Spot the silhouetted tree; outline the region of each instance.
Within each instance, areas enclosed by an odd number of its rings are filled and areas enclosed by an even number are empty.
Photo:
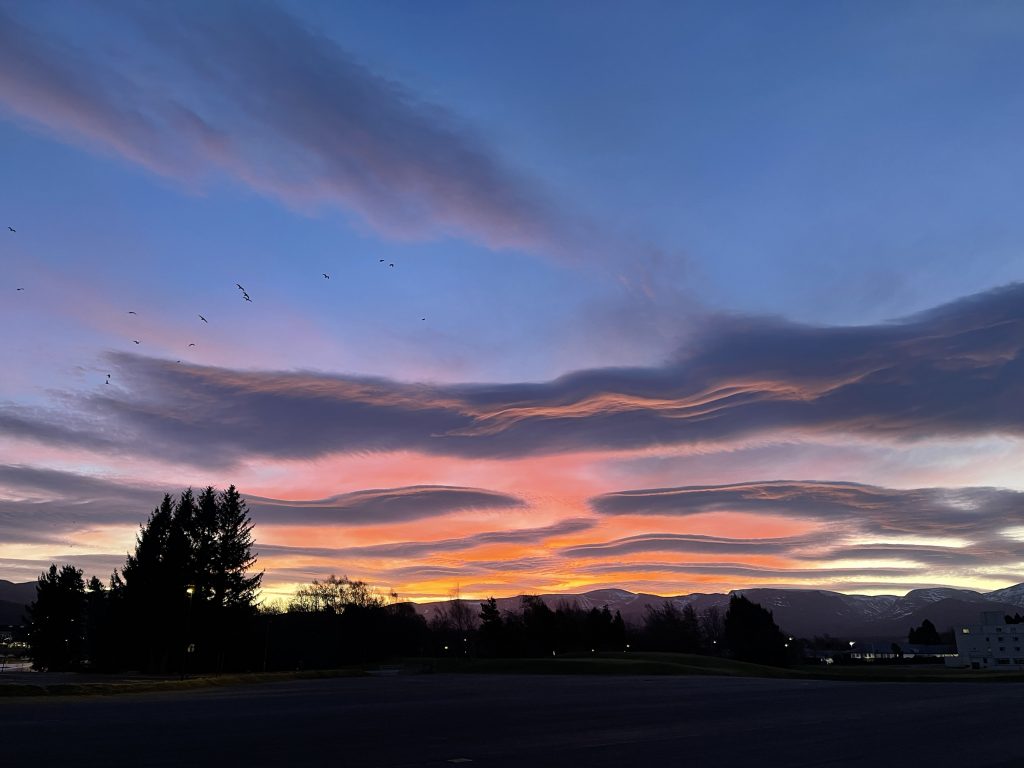
[[[539,595],[523,595],[521,599],[521,616],[522,638],[520,646],[523,650],[524,655],[533,656],[551,656],[557,651],[555,633],[555,615]]]
[[[701,635],[698,617],[692,605],[687,605],[681,610],[673,601],[666,601],[657,606],[648,604],[644,613],[643,644],[647,649],[677,652],[694,653],[701,649]]]
[[[506,647],[505,629],[503,620],[495,599],[491,597],[486,601],[480,604],[480,626],[478,636],[478,649],[481,654],[487,656],[500,656],[505,655]]]
[[[741,595],[732,595],[724,623],[725,642],[734,657],[744,661],[781,666],[785,664],[787,654],[786,639],[775,623],[771,612],[756,604]]]
[[[49,570],[41,574],[37,582],[37,598],[29,607],[30,629],[29,638],[34,668],[42,670],[70,670],[79,668],[84,658],[86,626],[85,620],[86,598],[82,571],[67,564],[59,569],[52,563]]]
[[[942,640],[938,632],[933,623],[926,618],[918,628],[911,628],[908,634],[908,641],[915,644],[936,645],[941,644]]]
[[[367,608],[374,607],[383,607],[385,600],[364,582],[351,580],[344,574],[340,579],[332,574],[323,581],[315,579],[308,585],[299,588],[287,605],[287,611],[291,613],[327,613],[341,615],[348,607],[355,606]]]
[[[626,646],[626,625],[621,615],[620,611],[616,610],[610,628],[610,645],[612,650],[624,650]]]
[[[233,485],[220,495],[209,486],[196,497],[190,488],[182,492],[176,502],[167,494],[138,532],[134,554],[129,554],[120,575],[114,573],[110,598],[112,611],[129,641],[126,645],[132,656],[125,664],[157,671],[168,670],[186,648],[195,645],[197,652],[191,666],[223,667],[229,647],[240,642],[247,623],[255,614],[255,598],[263,573],[250,573],[257,558],[252,553],[252,524],[244,501]]]
[[[716,606],[709,606],[701,612],[699,619],[702,643],[705,649],[713,653],[718,651],[720,646],[724,643],[724,618],[721,610]]]
[[[254,544],[252,536],[253,525],[249,516],[246,503],[233,484],[220,497],[217,507],[217,522],[214,540],[215,601],[220,606],[236,610],[252,611],[263,574],[251,572],[257,558],[251,551]]]

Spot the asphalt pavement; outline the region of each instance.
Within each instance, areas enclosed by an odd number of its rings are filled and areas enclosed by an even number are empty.
[[[0,763],[12,766],[254,766],[378,766],[390,768],[432,766],[562,766],[568,768],[654,766],[1024,766],[1024,744],[1020,728],[1024,683],[875,683],[703,677],[630,677],[487,675],[399,675],[379,677],[292,681],[232,688],[108,696],[0,698]]]

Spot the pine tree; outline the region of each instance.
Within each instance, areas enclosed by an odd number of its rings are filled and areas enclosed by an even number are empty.
[[[480,624],[478,646],[482,654],[486,656],[499,656],[504,654],[504,624],[494,596],[490,598],[479,605],[481,609],[479,614]]]
[[[111,580],[112,594],[122,609],[124,644],[128,654],[120,660],[123,665],[161,671],[166,668],[171,650],[172,617],[168,613],[173,581],[169,572],[169,547],[175,516],[175,506],[171,496],[166,493],[161,503],[152,513],[137,535],[134,554],[129,554],[119,576],[115,570]]]
[[[733,594],[724,621],[724,633],[727,646],[736,658],[745,661],[783,666],[786,662],[786,654],[785,638],[775,622],[771,612],[742,596]]]
[[[37,583],[37,598],[29,607],[31,626],[29,636],[34,668],[54,671],[77,669],[84,659],[86,625],[85,620],[86,597],[82,571],[70,565],[64,565],[59,569],[52,563],[49,570],[41,574]]]
[[[264,573],[249,573],[258,558],[251,552],[254,542],[252,536],[253,524],[249,516],[247,506],[235,486],[231,486],[221,494],[218,513],[215,566],[215,603],[221,606],[250,613],[254,610],[255,599]]]

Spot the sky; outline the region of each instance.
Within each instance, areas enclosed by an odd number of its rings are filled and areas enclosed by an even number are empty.
[[[138,528],[166,492],[235,484],[248,500],[267,600],[316,578],[344,574],[412,600],[617,588],[668,595],[770,585],[888,595],[940,584],[988,591],[1024,581],[1024,146],[1024,8],[1014,2],[458,2],[0,2],[0,478],[0,579],[30,581],[52,562],[69,562],[105,580],[132,548]]]

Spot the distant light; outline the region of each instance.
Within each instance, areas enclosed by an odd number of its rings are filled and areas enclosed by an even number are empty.
[[[186,594],[190,597],[194,594],[195,590],[194,586],[189,585],[186,589]]]

